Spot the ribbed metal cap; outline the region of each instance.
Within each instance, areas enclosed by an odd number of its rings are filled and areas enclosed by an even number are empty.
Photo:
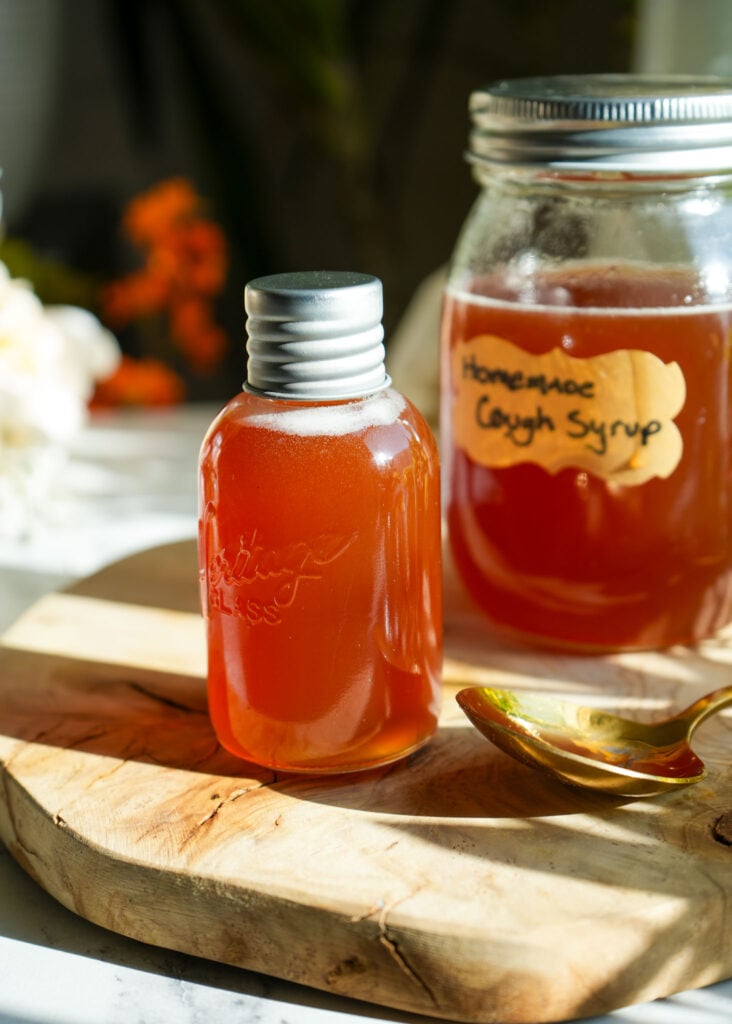
[[[247,388],[272,397],[299,400],[331,400],[363,396],[375,392],[391,384],[385,371],[382,321],[383,297],[381,281],[375,277],[359,273],[319,271],[273,275],[252,280],[245,288],[245,309],[247,313],[248,351]]]
[[[680,76],[589,75],[534,78],[501,81],[473,93],[469,101],[473,126],[467,159],[476,164],[494,164],[617,171],[644,174],[704,173],[732,170],[732,79]]]

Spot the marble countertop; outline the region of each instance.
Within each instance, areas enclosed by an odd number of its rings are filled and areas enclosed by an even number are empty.
[[[354,1024],[376,1020],[428,1024],[429,1018],[347,1000],[285,982],[138,943],[105,930],[73,915],[37,886],[0,845],[0,1024],[203,1024],[216,1019],[243,1024]],[[75,444],[67,478],[67,494],[60,499],[59,514],[25,542],[0,538],[0,632],[42,595],[139,549],[195,535],[196,520],[195,469],[200,440],[215,411],[211,407],[97,415]],[[732,1019],[732,980],[594,1019],[589,1024],[728,1024]]]

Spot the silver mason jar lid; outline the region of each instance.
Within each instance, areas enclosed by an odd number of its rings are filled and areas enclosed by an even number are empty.
[[[491,165],[619,172],[645,175],[710,173],[732,171],[732,79],[682,76],[605,75],[542,77],[501,81],[474,92],[469,99],[472,127],[468,160],[477,166]]]
[[[384,366],[382,284],[378,278],[361,273],[318,271],[271,275],[253,280],[245,288],[248,342],[247,388],[270,397],[304,401],[333,400],[366,396],[390,385]]]

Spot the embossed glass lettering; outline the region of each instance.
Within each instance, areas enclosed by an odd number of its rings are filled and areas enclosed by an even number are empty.
[[[302,540],[277,548],[267,546],[258,528],[240,537],[237,548],[232,553],[225,548],[215,555],[208,567],[208,600],[211,608],[246,620],[251,625],[279,625],[282,621],[282,612],[293,605],[302,582],[322,580],[321,568],[334,562],[352,545],[358,535],[323,534],[307,541]]]

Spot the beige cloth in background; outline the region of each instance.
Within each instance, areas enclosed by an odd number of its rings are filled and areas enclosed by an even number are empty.
[[[396,388],[407,396],[423,414],[433,429],[437,429],[439,405],[439,328],[442,294],[447,276],[447,268],[441,267],[426,278],[417,288],[400,322],[387,343],[387,369]]]

